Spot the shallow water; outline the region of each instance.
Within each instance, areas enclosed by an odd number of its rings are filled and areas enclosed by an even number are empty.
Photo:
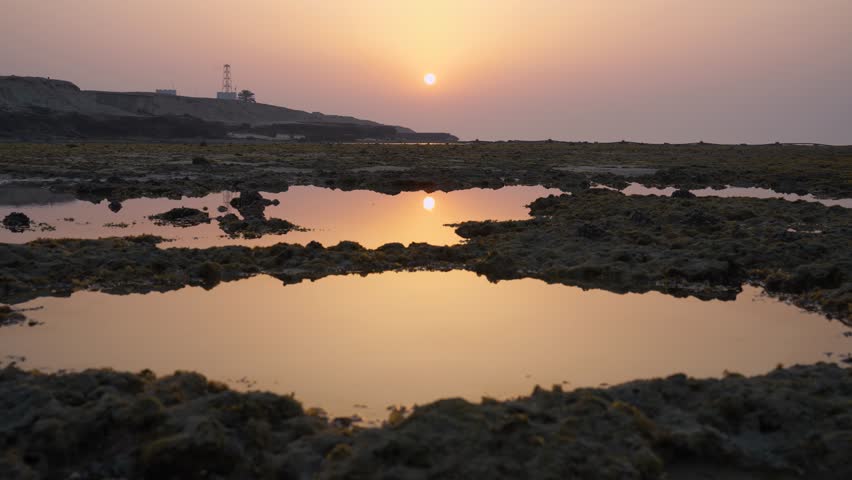
[[[228,212],[237,213],[229,204],[230,200],[240,195],[226,192],[195,198],[186,197],[180,200],[142,198],[124,201],[120,211],[113,213],[105,200],[97,204],[78,200],[58,204],[44,205],[0,206],[0,218],[13,211],[23,212],[35,222],[45,222],[55,227],[56,231],[33,231],[14,233],[0,228],[0,243],[23,243],[39,238],[93,238],[147,234],[153,234],[176,240],[163,245],[167,247],[207,247],[221,245],[265,246],[281,242],[305,244],[314,240],[329,246],[344,240],[356,241],[371,249],[391,242],[425,242],[435,245],[455,244],[462,240],[445,224],[471,220],[507,220],[528,218],[529,212],[525,206],[537,198],[562,192],[537,186],[512,186],[495,190],[473,189],[448,192],[405,192],[393,196],[365,190],[347,191],[307,186],[296,186],[283,193],[263,193],[264,198],[280,200],[280,205],[267,207],[265,213],[268,218],[282,218],[311,231],[291,232],[285,235],[270,235],[251,240],[229,238],[218,228],[218,222],[185,228],[156,225],[146,217],[182,206],[202,209],[206,206],[211,217],[219,216],[218,207],[225,206]],[[434,199],[434,208],[427,209],[423,202],[428,198]],[[114,224],[127,224],[120,228]]]
[[[691,190],[692,193],[699,197],[715,197],[732,198],[737,197],[767,199],[774,198],[790,201],[803,201],[820,203],[827,206],[840,206],[846,208],[852,208],[852,199],[847,198],[841,199],[823,199],[817,198],[810,194],[802,195],[782,193],[769,189],[754,187],[733,187],[729,186],[721,189],[708,188]],[[672,187],[663,188],[647,187],[637,183],[632,183],[620,192],[629,195],[653,195],[670,196],[676,189]]]
[[[410,405],[458,395],[477,402],[484,395],[505,398],[529,393],[534,385],[592,386],[683,372],[696,376],[720,376],[725,369],[746,374],[764,373],[779,364],[810,363],[826,359],[824,352],[846,353],[852,350],[852,339],[842,336],[849,328],[762,296],[750,286],[733,302],[678,299],[657,293],[620,295],[598,290],[590,291],[528,279],[492,284],[470,272],[391,272],[377,275],[329,277],[313,282],[285,286],[269,276],[222,284],[210,291],[192,287],[173,292],[116,296],[83,291],[66,298],[37,299],[20,307],[45,307],[28,315],[45,324],[35,327],[10,327],[0,330],[0,353],[26,356],[25,366],[47,370],[104,367],[135,371],[148,367],[161,374],[180,369],[195,370],[237,387],[295,393],[307,406],[321,406],[334,415],[357,414],[368,419],[386,418],[388,405]]]

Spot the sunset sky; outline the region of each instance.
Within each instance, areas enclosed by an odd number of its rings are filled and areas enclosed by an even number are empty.
[[[156,88],[176,88],[181,95],[210,97],[220,88],[222,63],[231,63],[236,87],[254,90],[260,102],[313,111],[350,115],[426,131],[447,131],[466,139],[530,139],[671,141],[852,143],[852,0],[689,0],[435,1],[365,0],[353,1],[87,0],[0,0],[0,75],[34,75],[71,80],[83,89],[150,91]],[[438,79],[428,87],[422,77],[432,71]]]

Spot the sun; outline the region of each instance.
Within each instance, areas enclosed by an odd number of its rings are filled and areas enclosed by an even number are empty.
[[[426,210],[431,212],[435,207],[435,200],[432,196],[428,196],[423,199],[423,208]]]
[[[430,86],[435,84],[437,79],[434,73],[427,73],[426,75],[425,73],[423,80],[425,84]]]

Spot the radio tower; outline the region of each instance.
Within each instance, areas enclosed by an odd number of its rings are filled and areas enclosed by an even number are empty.
[[[225,63],[223,73],[223,77],[222,92],[229,93],[233,91],[232,87],[231,78],[230,65]]]
[[[222,90],[217,93],[217,98],[224,100],[236,100],[237,97],[232,85],[230,68],[230,64],[225,64],[223,69]]]

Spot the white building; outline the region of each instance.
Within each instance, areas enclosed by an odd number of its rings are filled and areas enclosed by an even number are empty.
[[[227,91],[223,92],[217,92],[217,97],[215,98],[222,100],[237,100],[237,93],[233,91]]]
[[[177,93],[176,89],[156,89],[155,92],[156,94],[161,95],[175,96],[178,94]]]

